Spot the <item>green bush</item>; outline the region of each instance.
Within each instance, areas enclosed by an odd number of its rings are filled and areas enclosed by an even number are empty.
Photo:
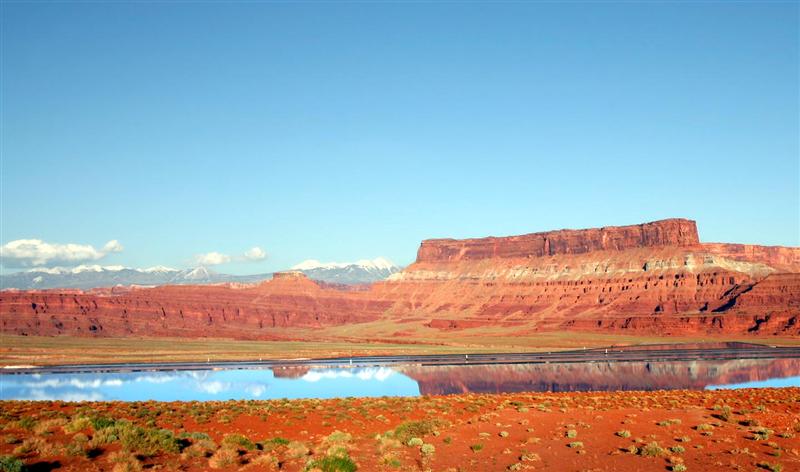
[[[411,447],[414,447],[421,446],[424,442],[421,438],[415,437],[413,437],[407,441],[407,445]]]
[[[98,431],[102,429],[114,426],[117,421],[111,418],[103,417],[95,417],[91,419],[91,424],[94,430]]]
[[[8,455],[0,456],[0,471],[5,472],[21,472],[25,470],[25,466],[23,462],[15,457]]]
[[[442,422],[438,420],[423,420],[421,421],[411,421],[400,424],[394,431],[395,437],[403,443],[407,443],[411,438],[424,436],[428,434],[432,434],[438,427],[442,426]]]
[[[283,446],[287,446],[290,442],[289,440],[281,437],[274,437],[276,438],[266,439],[260,443],[264,451],[271,451],[278,447]]]
[[[307,465],[305,470],[319,469],[323,472],[355,472],[357,468],[356,464],[348,457],[329,456],[322,458],[313,460]]]
[[[237,449],[241,449],[249,451],[255,450],[256,446],[251,440],[244,436],[239,434],[228,434],[223,438],[222,443],[223,448]]]
[[[161,452],[168,453],[176,453],[180,452],[181,446],[180,442],[171,431],[167,430],[151,429],[142,428],[124,420],[114,422],[113,426],[103,428],[103,431],[112,433],[118,438],[125,450],[147,457],[154,456]]]

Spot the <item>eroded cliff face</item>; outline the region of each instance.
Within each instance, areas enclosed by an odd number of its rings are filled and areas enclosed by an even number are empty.
[[[424,240],[418,252],[417,262],[451,262],[497,258],[524,258],[587,253],[596,251],[621,250],[648,247],[682,247],[696,245],[699,240],[695,221],[683,219],[671,219],[637,225],[576,230],[563,230],[506,237],[493,237],[459,240],[445,239]]]
[[[304,274],[277,275],[274,280],[243,288],[227,286],[168,286],[104,294],[78,294],[53,291],[0,293],[1,318],[0,325],[2,332],[31,335],[226,337],[242,339],[274,339],[276,328],[298,327],[315,328],[374,320],[387,309],[389,303],[362,296],[362,292],[329,287],[309,279]]]
[[[699,242],[694,221],[677,219],[630,226],[580,230],[565,230],[501,238],[424,241],[415,263],[383,282],[364,287],[346,288],[317,283],[296,272],[277,274],[274,279],[254,286],[171,286],[133,290],[98,290],[88,294],[72,291],[0,292],[0,328],[3,332],[29,335],[154,336],[225,337],[249,339],[271,339],[283,328],[319,328],[374,321],[403,326],[423,325],[444,332],[463,329],[476,336],[486,326],[510,331],[576,330],[652,334],[800,335],[800,249]]]

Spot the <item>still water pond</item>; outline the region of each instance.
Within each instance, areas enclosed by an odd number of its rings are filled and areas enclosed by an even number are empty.
[[[167,401],[298,398],[326,398],[356,396],[415,396],[423,394],[483,393],[561,391],[610,391],[633,390],[746,388],[800,386],[800,358],[779,359],[719,360],[640,362],[602,362],[527,364],[426,366],[420,364],[367,367],[308,367],[304,366],[249,369],[217,369],[178,371],[29,374],[0,375],[0,399],[88,401],[120,400],[125,401],[150,400]]]

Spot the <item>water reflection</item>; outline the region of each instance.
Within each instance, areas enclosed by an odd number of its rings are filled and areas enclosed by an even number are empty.
[[[209,370],[162,372],[133,372],[66,374],[24,374],[0,376],[0,399],[88,401],[115,400],[152,400],[167,401],[296,398],[328,398],[354,396],[414,396],[422,394],[435,394],[540,391],[586,391],[735,388],[774,386],[800,386],[800,359],[759,359],[755,360],[644,362],[615,362],[434,366],[409,365],[396,367],[339,368],[284,367],[275,369]]]
[[[274,372],[268,369],[240,370],[218,370],[129,373],[53,374],[0,375],[0,399],[10,399],[85,401],[118,400],[128,401],[143,400],[167,401],[296,398],[331,398],[347,396],[384,396],[391,395],[416,396],[420,393],[416,382],[398,372],[382,367],[369,368],[339,369],[310,369],[297,375],[283,371]]]

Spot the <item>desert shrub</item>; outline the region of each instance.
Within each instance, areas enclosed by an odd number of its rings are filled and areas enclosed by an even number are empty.
[[[259,470],[279,470],[279,462],[277,458],[272,455],[267,453],[268,454],[261,454],[250,460],[247,465],[242,469],[246,470],[252,468]]]
[[[669,448],[672,453],[677,454],[681,454],[685,452],[685,448],[682,446],[673,446]]]
[[[443,422],[439,420],[424,420],[420,421],[413,421],[405,422],[397,426],[394,431],[395,438],[406,444],[411,438],[424,436],[428,434],[432,434],[435,430],[443,425]]]
[[[768,470],[772,472],[782,472],[783,468],[782,464],[776,463],[760,462],[756,464],[759,468],[760,468]]]
[[[45,457],[58,455],[60,453],[58,446],[42,439],[37,437],[32,437],[24,440],[20,446],[16,447],[12,452],[16,455],[23,455],[33,453]]]
[[[38,435],[44,435],[50,433],[54,429],[62,426],[66,424],[66,420],[62,418],[55,418],[41,421],[33,427],[33,432]]]
[[[62,427],[63,431],[69,434],[79,432],[89,428],[93,425],[89,417],[80,416],[74,418],[69,422]]]
[[[569,448],[582,449],[584,446],[583,442],[577,441],[575,442],[571,442],[567,445]]]
[[[620,430],[615,433],[616,436],[624,438],[629,438],[631,435],[630,431],[626,430]]]
[[[668,420],[663,420],[656,423],[659,426],[666,426],[679,425],[683,422],[679,419],[666,419]]]
[[[297,458],[302,457],[308,455],[309,451],[308,447],[302,442],[298,441],[291,441],[287,446],[287,454],[292,458]]]
[[[239,461],[239,455],[237,451],[229,448],[219,448],[209,459],[208,464],[212,469],[216,469],[228,467],[238,463]]]
[[[345,443],[351,441],[352,435],[348,433],[343,432],[336,430],[325,438],[323,441],[328,444],[334,444]]]
[[[142,470],[142,466],[136,456],[129,452],[121,451],[113,452],[109,457],[109,461],[115,464],[112,470],[114,472],[138,472]]]
[[[7,455],[2,455],[0,458],[0,471],[5,472],[21,472],[25,470],[25,466],[23,462],[19,459],[13,456]]]
[[[114,426],[116,424],[116,420],[111,418],[105,417],[94,417],[90,419],[92,427],[95,431]]]
[[[698,431],[712,431],[714,428],[714,426],[710,424],[704,423],[703,424],[697,425],[694,429]]]
[[[687,471],[687,467],[683,464],[675,464],[670,467],[670,471],[677,472],[685,472]]]
[[[565,434],[566,437],[569,438],[576,438],[578,434],[577,430],[573,429],[569,429]]]
[[[16,422],[16,426],[21,429],[25,430],[32,431],[37,423],[37,421],[33,418],[28,416],[24,416]]]
[[[755,440],[768,440],[773,431],[764,427],[760,427],[752,430],[753,438]]]
[[[21,440],[17,437],[13,435],[8,435],[4,436],[3,441],[6,444],[17,444],[21,442]]]
[[[719,412],[712,415],[714,417],[726,422],[730,421],[732,410],[729,406],[724,406],[719,409]]]
[[[227,434],[223,439],[221,443],[221,447],[237,450],[242,450],[251,451],[256,449],[256,445],[252,441],[246,437],[240,434]]]
[[[91,447],[97,447],[112,443],[120,440],[115,429],[116,428],[105,428],[96,432],[92,437],[90,444]]]
[[[322,458],[313,460],[307,465],[305,471],[317,469],[323,472],[355,472],[357,468],[356,464],[348,457],[343,457],[327,456]]]
[[[206,457],[210,456],[217,448],[216,444],[211,439],[200,439],[195,442],[183,450],[182,456],[185,458]]]
[[[639,449],[639,454],[643,456],[652,457],[659,457],[665,455],[665,450],[656,442],[654,441],[649,443],[643,447]]]
[[[479,444],[474,444],[470,446],[470,448],[473,452],[477,452],[481,451],[484,447],[483,444],[477,443]]]
[[[421,452],[426,455],[430,455],[434,453],[435,452],[435,448],[436,447],[431,444],[423,444],[421,447]]]
[[[201,432],[183,432],[178,435],[179,439],[202,440],[209,440],[211,439],[209,435],[205,433]]]
[[[276,438],[267,439],[259,443],[264,451],[271,451],[281,446],[287,446],[290,442],[289,440],[281,437],[274,437]]]
[[[124,449],[141,455],[147,457],[156,455],[161,452],[168,453],[176,453],[180,452],[180,442],[170,430],[146,429],[127,423],[119,431],[119,438]]]
[[[407,443],[408,446],[412,447],[416,447],[420,446],[425,442],[420,438],[416,437],[412,437],[414,438],[409,439]]]
[[[78,433],[73,436],[72,441],[65,446],[65,451],[68,455],[77,456],[82,456],[84,457],[88,456],[89,448],[89,439],[84,433]]]

